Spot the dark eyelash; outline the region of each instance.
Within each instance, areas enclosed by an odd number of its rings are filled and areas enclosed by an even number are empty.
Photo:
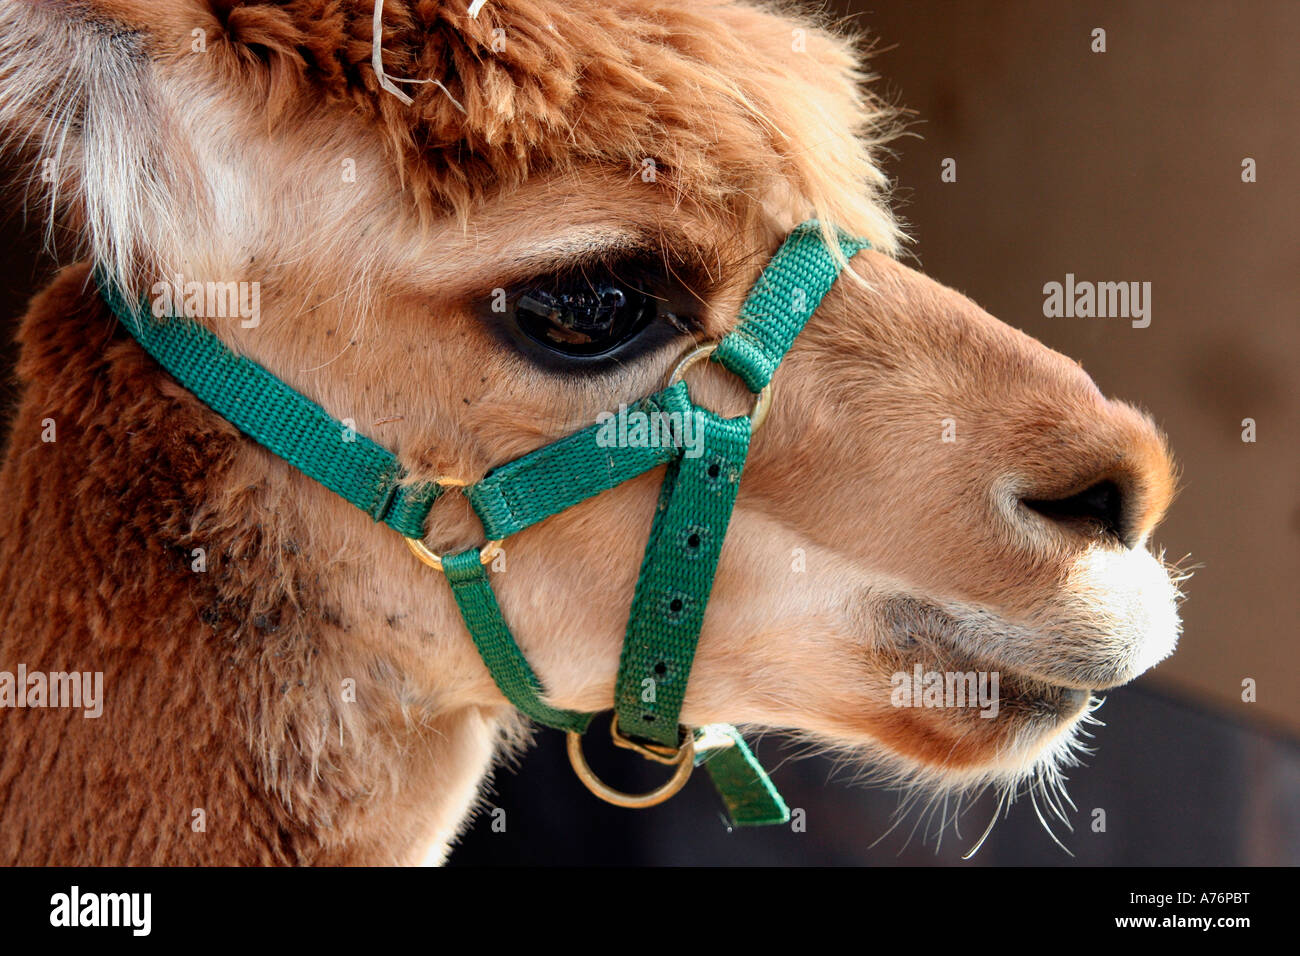
[[[556,277],[571,277],[605,270],[621,278],[649,280],[661,284],[677,285],[696,306],[692,311],[698,311],[716,290],[717,279],[713,271],[707,268],[702,254],[683,254],[653,245],[645,244],[595,252],[587,256],[574,259],[550,269],[513,278],[506,288],[523,286],[528,283]]]

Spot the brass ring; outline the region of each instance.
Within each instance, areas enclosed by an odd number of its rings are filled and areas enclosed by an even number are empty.
[[[437,554],[430,550],[422,541],[412,538],[405,538],[408,547],[422,562],[437,571],[443,572],[443,556]],[[486,565],[492,561],[502,550],[503,539],[494,539],[487,542],[482,549],[480,555],[481,563]]]
[[[443,556],[435,553],[419,539],[406,537],[404,539],[412,553],[423,563],[439,572],[443,571]],[[486,542],[480,553],[481,564],[488,564],[501,552],[503,539],[493,539]],[[446,476],[440,476],[434,479],[434,484],[443,487],[466,487],[471,483],[462,479]]]
[[[661,762],[675,764],[676,770],[670,779],[658,788],[643,794],[629,794],[610,787],[593,772],[587,763],[582,748],[582,735],[573,731],[567,732],[567,752],[575,773],[585,786],[597,797],[611,804],[630,809],[644,809],[663,803],[682,789],[694,770],[694,745],[693,734],[688,730],[684,740],[672,760],[666,760],[661,757],[652,757]],[[619,746],[631,746],[625,742]]]
[[[681,358],[669,376],[668,385],[670,386],[681,380],[689,368],[712,355],[721,343],[710,343],[693,348]],[[759,429],[765,420],[772,404],[772,385],[770,381],[758,394],[750,412],[751,434]]]

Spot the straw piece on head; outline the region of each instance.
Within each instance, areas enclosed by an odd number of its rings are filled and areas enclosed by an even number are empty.
[[[467,112],[465,108],[451,93],[442,82],[436,79],[412,79],[389,77],[384,70],[382,59],[382,22],[383,0],[375,0],[372,30],[372,67],[382,88],[393,95],[406,105],[410,105],[413,101],[411,97],[394,84],[399,83],[432,83],[442,90],[455,107],[463,113]]]

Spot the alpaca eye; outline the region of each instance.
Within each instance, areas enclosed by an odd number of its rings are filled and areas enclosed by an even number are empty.
[[[682,258],[652,248],[603,261],[576,262],[546,273],[532,275],[480,295],[474,308],[487,333],[535,368],[561,375],[597,375],[627,365],[700,333],[699,313],[715,290],[709,275]]]
[[[520,333],[533,342],[561,355],[582,358],[597,357],[615,350],[639,334],[660,312],[660,303],[641,282],[618,278],[610,274],[547,277],[524,284],[510,302],[509,311]]]

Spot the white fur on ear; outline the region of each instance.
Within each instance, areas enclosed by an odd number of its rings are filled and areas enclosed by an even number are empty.
[[[158,145],[169,140],[171,122],[150,79],[150,68],[137,33],[107,24],[62,16],[44,7],[0,3],[0,125],[7,139],[32,146],[36,154],[31,192],[42,196],[48,208],[46,244],[53,251],[58,209],[79,208],[85,219],[74,254],[91,256],[126,298],[138,298],[137,267],[155,258],[157,250],[181,249],[183,232],[192,228],[174,213],[177,208],[200,208],[203,198],[193,193],[181,156]]]
[[[441,81],[434,79],[412,79],[389,77],[385,72],[382,61],[382,20],[383,0],[375,0],[373,23],[372,50],[372,67],[379,81],[381,88],[395,96],[406,105],[410,105],[413,101],[411,97],[397,87],[394,83],[432,83],[442,90],[455,107],[463,113],[467,112],[465,108],[450,92]],[[480,10],[486,0],[476,4]],[[478,10],[472,10],[471,15],[476,16]]]

